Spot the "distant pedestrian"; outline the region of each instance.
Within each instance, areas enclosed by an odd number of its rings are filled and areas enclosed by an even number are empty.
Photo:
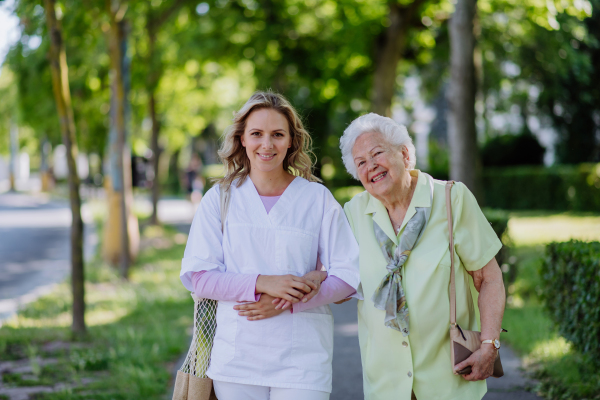
[[[212,379],[218,400],[325,400],[329,398],[332,382],[333,320],[328,304],[355,295],[359,284],[358,261],[358,246],[342,209],[326,187],[316,182],[310,152],[310,138],[295,110],[283,96],[268,92],[256,92],[234,116],[234,123],[228,128],[219,154],[225,167],[226,176],[207,192],[194,218],[182,263],[181,278],[184,286],[199,297],[218,300],[217,325],[208,376]],[[230,192],[230,203],[222,232],[220,196],[221,185]],[[325,271],[316,270],[319,258]]]
[[[199,203],[202,197],[202,193],[204,186],[203,178],[201,174],[202,166],[202,162],[199,156],[195,153],[193,153],[190,161],[188,166],[184,172],[186,189],[186,193],[188,197],[188,199],[194,203]]]
[[[481,399],[486,392],[485,378],[491,375],[497,354],[504,306],[504,289],[501,272],[495,258],[502,245],[480,209],[474,197],[464,184],[457,182],[451,192],[451,209],[453,213],[454,248],[451,255],[449,248],[449,234],[445,192],[446,182],[437,180],[415,169],[415,149],[405,127],[375,113],[358,117],[345,131],[340,142],[344,164],[351,175],[360,180],[366,191],[355,196],[344,208],[360,248],[360,271],[364,300],[358,302],[359,339],[362,359],[365,400],[380,400]],[[450,347],[450,284],[451,256],[455,261],[456,313],[458,326],[464,329],[477,331],[477,322],[470,290],[471,277],[479,295],[478,303],[481,316],[481,348],[453,369]]]

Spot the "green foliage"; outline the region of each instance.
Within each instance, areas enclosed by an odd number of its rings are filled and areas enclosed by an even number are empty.
[[[428,173],[436,179],[445,180],[449,180],[449,152],[446,146],[442,146],[438,141],[434,140],[429,140],[429,168],[424,171]]]
[[[551,117],[552,123],[558,132],[560,144],[557,148],[557,157],[560,162],[572,164],[583,162],[595,162],[600,161],[600,143],[597,139],[597,131],[600,127],[600,87],[597,83],[600,79],[600,0],[590,0],[591,15],[583,21],[583,25],[569,25],[565,19],[558,19],[559,23],[563,24],[561,35],[564,41],[558,50],[559,57],[570,64],[558,69],[557,74],[547,74],[542,77],[541,82],[544,88],[539,98],[539,107]],[[549,66],[555,65],[550,62]]]
[[[591,83],[598,80],[600,49],[598,24],[600,1],[594,0],[584,3],[572,1],[546,3],[530,0],[516,2],[509,0],[485,0],[478,2],[478,13],[481,26],[481,34],[478,40],[479,54],[482,71],[480,86],[485,98],[482,109],[486,135],[493,136],[510,132],[519,133],[515,125],[493,124],[495,115],[505,113],[526,122],[531,117],[540,126],[555,126],[559,132],[558,160],[565,163],[595,162],[599,160],[600,150],[593,132],[600,127],[600,120],[594,121],[594,114],[599,112],[600,92],[598,86]]]
[[[548,343],[554,343],[559,337],[552,321],[544,311],[543,306],[538,299],[537,291],[540,287],[539,267],[543,250],[541,246],[513,247],[513,253],[518,260],[519,269],[514,282],[508,286],[509,294],[502,324],[509,332],[502,334],[501,340],[506,342],[520,355],[524,357],[535,357],[541,348],[544,355],[548,353],[545,348]]]
[[[345,187],[334,189],[332,193],[336,199],[342,206],[346,203],[350,201],[354,196],[364,191],[364,187],[360,186],[349,186]]]
[[[571,241],[560,243],[552,243],[547,246],[545,259],[540,270],[543,290],[543,299],[552,319],[557,325],[560,333],[568,340],[583,354],[589,356],[600,365],[600,242],[592,242]]]
[[[482,162],[485,167],[497,167],[527,165],[543,165],[543,161],[545,149],[540,144],[536,137],[529,133],[517,135],[503,135],[492,138],[485,143],[481,150],[481,154]]]
[[[89,4],[66,0],[62,2],[57,2],[57,7],[66,47],[66,53],[69,70],[69,81],[78,139],[78,143],[82,150],[103,154],[107,128],[105,124],[109,109],[108,98],[108,59],[102,26],[105,21],[99,9]],[[17,103],[19,124],[33,129],[38,137],[46,137],[54,145],[61,143],[59,124],[52,90],[51,75],[47,57],[49,43],[44,10],[39,1],[23,0],[17,3],[16,14],[20,17],[23,30],[21,40],[10,50],[6,60],[14,74],[18,93]],[[30,45],[37,42],[31,39],[38,39],[42,41],[37,48]]]
[[[575,400],[582,399],[595,400],[600,399],[600,374],[597,368],[597,362],[594,362],[590,357],[571,352],[556,359],[547,361],[543,368],[537,371],[534,376],[540,383],[537,388],[540,393],[544,398],[554,400],[572,399]]]
[[[491,225],[500,240],[505,239],[505,233],[507,233],[508,224],[510,217],[509,213],[505,211],[501,210],[487,209],[483,209],[484,214],[486,218]]]
[[[539,383],[533,390],[548,400],[584,399],[600,399],[600,372],[590,356],[583,355],[574,349],[559,333],[554,322],[546,311],[538,296],[544,286],[539,272],[543,259],[544,246],[522,246],[513,249],[518,261],[519,267],[515,282],[509,288],[508,304],[504,314],[503,325],[509,332],[502,334],[501,340],[509,344],[525,361],[526,365],[529,365],[534,377]]]
[[[557,166],[549,168],[541,167],[516,167],[485,169],[483,175],[483,184],[486,206],[504,209],[527,210],[561,210],[584,211],[596,211],[600,209],[600,164],[583,164],[576,166]]]
[[[17,91],[14,82],[15,79],[14,74],[7,65],[3,65],[0,70],[0,97],[3,101],[0,101],[0,155],[8,154],[10,147],[10,136],[9,132],[11,119],[16,117],[16,111]],[[11,122],[16,123],[16,121]]]

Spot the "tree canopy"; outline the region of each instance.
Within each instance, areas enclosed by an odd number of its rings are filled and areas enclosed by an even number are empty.
[[[230,122],[231,114],[254,90],[271,88],[286,95],[303,115],[313,136],[320,171],[327,182],[339,185],[349,181],[339,160],[338,139],[346,125],[357,116],[372,109],[372,86],[379,58],[377,52],[388,31],[393,7],[414,7],[415,15],[406,23],[406,37],[395,73],[393,110],[403,109],[410,115],[416,98],[407,95],[406,77],[420,77],[419,98],[432,105],[446,89],[449,78],[448,59],[449,50],[448,21],[454,9],[451,0],[365,0],[202,0],[129,0],[124,11],[128,29],[128,55],[131,60],[131,139],[134,152],[141,153],[149,149],[152,124],[160,124],[160,144],[169,154],[181,149],[212,124],[220,131]],[[475,21],[477,90],[476,105],[480,143],[500,135],[548,129],[557,132],[556,153],[558,162],[571,163],[599,160],[600,115],[599,73],[600,69],[600,0],[558,0],[548,1],[480,0]],[[62,24],[69,61],[69,74],[79,146],[83,152],[105,153],[110,105],[108,39],[109,20],[104,1],[83,2],[64,0],[57,2],[57,16]],[[15,12],[21,20],[22,38],[9,52],[0,79],[2,98],[10,100],[0,105],[0,143],[7,143],[8,118],[29,129],[33,148],[43,136],[56,145],[60,140],[58,122],[52,97],[43,6],[36,0],[19,0]],[[148,105],[151,97],[156,100],[154,120]],[[438,118],[443,118],[444,107],[437,107]]]

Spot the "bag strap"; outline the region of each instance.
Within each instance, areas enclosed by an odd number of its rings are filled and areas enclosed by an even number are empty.
[[[451,189],[455,182],[453,181],[447,181],[445,188],[446,205],[449,237],[449,246],[451,262],[450,265],[450,321],[451,326],[456,326],[456,290],[455,283],[454,260],[454,252],[453,229],[453,221],[451,203]]]
[[[225,224],[228,212],[229,205],[231,196],[230,195],[230,184],[226,189],[222,184],[219,185],[220,191],[220,201],[221,223],[221,227],[222,233],[224,232]]]
[[[220,192],[220,201],[221,223],[221,229],[224,233],[225,222],[227,217],[230,200],[231,196],[230,195],[230,189],[229,191],[230,186],[225,190],[222,185],[219,186]],[[191,295],[195,302],[197,303],[203,300],[203,299],[196,296],[194,292],[192,292]],[[196,322],[197,312],[197,307],[195,307],[194,320]]]

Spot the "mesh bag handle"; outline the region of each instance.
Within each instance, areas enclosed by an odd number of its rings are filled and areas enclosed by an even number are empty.
[[[188,353],[180,371],[201,378],[207,378],[206,372],[210,364],[211,355],[216,327],[216,311],[218,301],[210,299],[198,298],[193,292],[191,295],[195,302],[194,309],[194,320],[192,340]],[[229,187],[225,188],[220,184],[220,201],[221,223],[222,232],[224,232],[225,223],[228,211],[230,199],[230,194]]]

